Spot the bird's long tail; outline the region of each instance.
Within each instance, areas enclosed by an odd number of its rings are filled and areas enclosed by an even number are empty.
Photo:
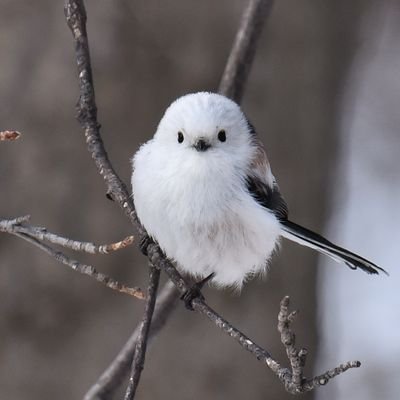
[[[288,220],[281,220],[282,236],[301,245],[309,247],[330,257],[335,261],[344,263],[353,270],[359,268],[370,274],[377,274],[381,271],[387,274],[385,270],[360,256],[349,251],[334,244],[318,234],[299,225]]]

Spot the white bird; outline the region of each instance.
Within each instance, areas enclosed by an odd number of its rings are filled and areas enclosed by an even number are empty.
[[[373,275],[384,270],[371,262],[332,243],[321,236],[288,220],[288,210],[272,172],[264,149],[253,128],[240,108],[234,101],[215,93],[201,92],[183,96],[172,103],[166,111],[153,138],[141,146],[133,158],[132,182],[134,203],[138,217],[151,238],[158,242],[167,257],[174,261],[180,271],[205,281],[212,277],[212,283],[220,287],[232,286],[240,289],[247,279],[265,271],[272,254],[276,248],[281,236],[318,251],[354,269],[359,268]]]

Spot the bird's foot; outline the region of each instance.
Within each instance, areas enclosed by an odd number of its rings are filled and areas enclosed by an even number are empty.
[[[148,256],[147,248],[148,246],[149,245],[154,243],[153,239],[150,236],[146,235],[140,240],[139,245],[139,247],[143,255]]]
[[[183,300],[187,309],[193,311],[192,301],[197,298],[204,300],[204,296],[202,295],[201,290],[207,282],[209,282],[215,275],[215,273],[212,273],[200,281],[195,283],[195,284],[181,296],[181,300]]]

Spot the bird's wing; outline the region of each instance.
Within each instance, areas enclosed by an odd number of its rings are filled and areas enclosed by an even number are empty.
[[[288,216],[288,209],[285,201],[281,193],[273,175],[271,169],[267,156],[262,143],[258,138],[255,130],[252,124],[248,121],[249,128],[255,148],[254,156],[251,162],[249,172],[246,178],[247,189],[254,199],[262,206],[274,212],[278,219],[282,220],[286,220]]]
[[[252,175],[248,175],[246,178],[247,189],[251,195],[259,204],[273,212],[279,220],[287,220],[288,216],[288,210],[287,205],[284,199],[279,190],[279,188],[274,181],[272,187],[266,184],[256,176]]]

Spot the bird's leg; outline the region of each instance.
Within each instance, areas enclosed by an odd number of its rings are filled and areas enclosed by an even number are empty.
[[[183,300],[187,309],[193,311],[192,301],[196,298],[199,298],[204,299],[203,294],[202,296],[201,290],[207,282],[211,280],[215,275],[215,273],[212,273],[200,281],[193,284],[191,288],[184,293],[181,297],[181,300]]]
[[[147,249],[148,245],[154,243],[153,239],[148,235],[147,234],[141,238],[139,243],[139,247],[143,255],[148,256]]]

